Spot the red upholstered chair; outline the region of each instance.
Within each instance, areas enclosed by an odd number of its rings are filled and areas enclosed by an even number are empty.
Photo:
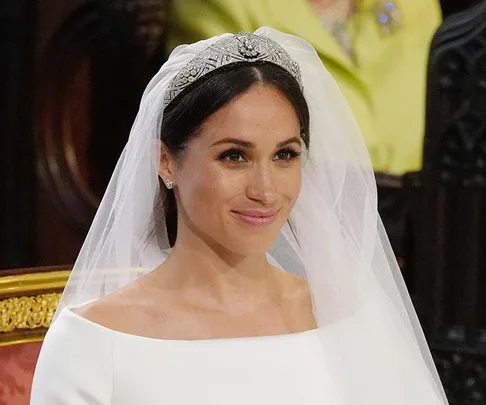
[[[51,321],[69,274],[65,267],[52,267],[50,268],[38,268],[8,271],[0,271],[0,405],[28,405],[33,374],[44,335]]]

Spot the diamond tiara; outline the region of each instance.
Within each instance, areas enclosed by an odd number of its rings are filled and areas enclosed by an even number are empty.
[[[297,81],[302,89],[303,88],[301,76],[300,67],[279,44],[269,38],[243,32],[238,34],[223,38],[205,49],[184,66],[181,70],[172,80],[164,96],[164,108],[168,106],[174,99],[190,85],[211,72],[222,67],[239,63],[247,63],[258,62],[271,63],[284,69],[290,73]]]

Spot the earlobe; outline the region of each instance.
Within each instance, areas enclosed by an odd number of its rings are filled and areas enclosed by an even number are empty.
[[[170,154],[167,150],[165,146],[161,141],[160,146],[160,156],[159,161],[158,172],[159,176],[163,179],[164,183],[169,190],[173,187],[173,175],[174,177],[172,158]]]

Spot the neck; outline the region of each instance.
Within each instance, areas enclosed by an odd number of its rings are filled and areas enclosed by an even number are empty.
[[[241,311],[248,311],[269,300],[270,288],[275,289],[275,282],[271,280],[275,273],[275,269],[269,264],[264,253],[247,256],[239,255],[226,249],[222,246],[213,241],[209,241],[186,227],[179,227],[177,240],[171,253],[164,263],[156,270],[165,284],[170,288],[178,291],[193,302],[198,300],[200,305],[236,312]]]

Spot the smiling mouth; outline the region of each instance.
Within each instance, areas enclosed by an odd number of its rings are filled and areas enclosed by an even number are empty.
[[[274,212],[269,212],[247,211],[241,211],[231,210],[232,214],[238,219],[250,225],[255,226],[268,226],[273,224],[278,215],[278,211]]]

